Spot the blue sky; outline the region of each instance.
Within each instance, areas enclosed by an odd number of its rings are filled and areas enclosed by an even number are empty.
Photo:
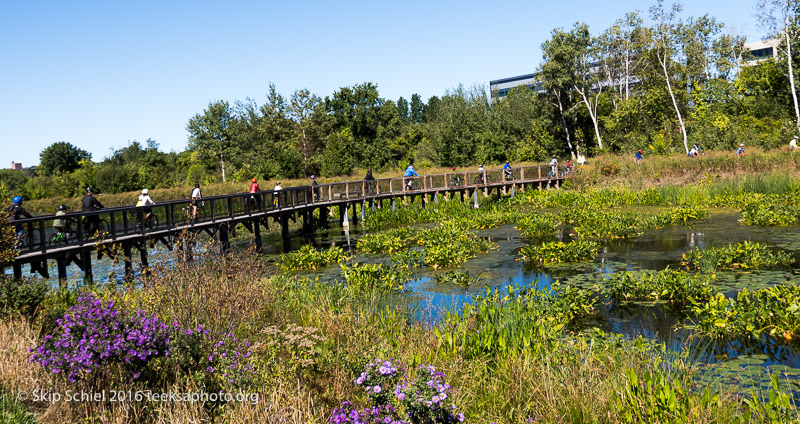
[[[262,105],[270,82],[287,98],[296,89],[306,88],[323,98],[342,87],[369,81],[377,84],[382,97],[395,100],[418,92],[425,100],[460,84],[487,84],[491,80],[533,72],[541,60],[540,46],[554,27],[569,27],[576,21],[586,22],[594,34],[600,33],[628,11],[648,9],[653,2],[621,0],[610,2],[591,0],[478,2],[474,1],[333,2],[201,1],[47,1],[3,0],[0,4],[0,144],[3,159],[0,167],[7,168],[12,160],[28,166],[38,163],[40,151],[55,141],[66,141],[91,152],[96,162],[132,140],[156,139],[164,150],[183,151],[187,142],[186,124],[193,115],[201,113],[210,101],[252,98]],[[753,41],[763,36],[753,16],[756,0],[696,0],[685,2],[684,16],[698,16],[707,13],[725,23],[730,30]]]

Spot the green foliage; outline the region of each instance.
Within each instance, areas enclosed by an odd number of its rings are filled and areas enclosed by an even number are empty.
[[[45,175],[53,175],[59,173],[66,173],[71,172],[79,168],[82,161],[87,161],[92,158],[90,153],[66,142],[62,141],[51,144],[40,153],[40,163],[39,167]]]
[[[749,408],[744,418],[751,421],[761,420],[762,422],[777,423],[798,423],[797,408],[795,401],[791,395],[781,390],[777,375],[770,375],[770,387],[765,400],[758,393],[753,392],[751,398],[746,398],[741,401]]]
[[[470,274],[469,271],[451,270],[434,275],[434,280],[438,283],[445,283],[462,286],[470,286],[479,283],[480,279]]]
[[[574,319],[592,314],[597,300],[590,290],[572,288],[568,286],[554,287],[559,293],[531,288],[523,289],[511,286],[502,291],[486,288],[484,293],[474,297],[470,303],[465,303],[461,314],[448,313],[436,331],[440,346],[447,351],[467,359],[478,357],[496,357],[503,358],[513,354],[532,355],[539,355],[552,348],[566,326],[570,324]]]
[[[751,337],[757,339],[765,335],[790,341],[800,335],[800,287],[793,285],[778,285],[773,287],[752,292],[745,289],[738,293],[735,299],[719,294],[705,302],[692,300],[692,308],[693,322],[687,326],[709,336],[720,337]]]
[[[385,293],[395,291],[404,291],[404,285],[410,280],[411,274],[408,268],[404,266],[393,265],[387,268],[382,264],[365,264],[355,263],[351,266],[341,265],[342,275],[348,288],[353,291],[359,293],[373,293],[371,292]]]
[[[516,227],[520,232],[523,237],[531,238],[532,237],[539,237],[549,235],[556,231],[556,221],[554,215],[542,213],[541,214],[531,213],[518,220]]]
[[[316,250],[312,245],[304,245],[299,250],[280,255],[279,265],[283,271],[292,271],[314,269],[335,263],[339,263],[347,261],[351,259],[345,251],[341,247],[335,246],[325,250]]]
[[[783,226],[794,225],[800,222],[800,208],[781,199],[770,198],[762,200],[744,203],[741,207],[741,217],[739,221],[747,225],[764,226]]]
[[[694,249],[684,254],[682,264],[689,269],[698,269],[709,271],[716,269],[752,269],[782,267],[787,267],[795,261],[788,253],[781,251],[773,252],[766,245],[755,242],[745,241],[724,247],[704,249]]]
[[[0,315],[5,316],[11,314],[19,314],[28,318],[33,318],[38,312],[48,293],[49,287],[45,280],[35,279],[22,279],[18,280],[7,276],[0,276]]]
[[[486,240],[479,238],[465,229],[452,222],[445,222],[432,229],[421,231],[418,236],[418,244],[423,247],[424,257],[424,263],[435,268],[454,266],[465,262],[479,253],[486,252],[494,247],[494,244]]]
[[[600,246],[597,242],[586,240],[577,240],[569,243],[559,242],[544,242],[540,245],[532,245],[524,247],[520,250],[520,255],[523,260],[530,261],[539,266],[556,263],[564,263],[590,261],[594,259]]]
[[[415,244],[414,232],[407,228],[398,228],[385,231],[380,233],[368,234],[360,238],[357,243],[358,250],[370,253],[391,253],[404,250]]]
[[[644,272],[638,275],[631,272],[621,272],[612,274],[605,285],[603,292],[616,302],[625,301],[667,301],[675,303],[687,303],[691,301],[706,301],[716,292],[710,284],[714,280],[714,276],[699,274],[692,275],[682,272],[668,269],[654,273]]]
[[[13,226],[8,222],[9,213],[4,210],[0,210],[0,266],[4,266],[11,263],[17,255],[17,252],[15,248],[16,240],[16,235]]]

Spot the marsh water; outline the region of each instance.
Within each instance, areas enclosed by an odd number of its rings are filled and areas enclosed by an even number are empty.
[[[633,239],[605,242],[597,259],[591,263],[555,266],[537,270],[517,260],[519,249],[530,243],[511,225],[476,231],[477,235],[496,243],[497,249],[470,259],[459,268],[478,278],[476,283],[466,286],[437,282],[434,278],[438,271],[423,267],[416,269],[414,281],[406,287],[408,299],[414,304],[418,319],[433,325],[448,311],[457,312],[461,304],[490,288],[503,288],[509,286],[548,288],[555,280],[585,287],[602,285],[608,274],[618,271],[661,270],[667,267],[678,268],[684,253],[692,249],[721,246],[746,240],[760,242],[794,255],[796,262],[793,269],[726,272],[717,272],[718,288],[727,295],[734,295],[743,289],[754,290],[782,283],[796,284],[800,278],[796,270],[800,256],[800,227],[752,227],[738,224],[739,214],[736,210],[711,210],[706,218],[689,226],[677,226],[648,231],[642,236]],[[713,372],[705,373],[719,381],[742,386],[742,378],[748,377],[767,383],[766,368],[785,377],[786,381],[797,380],[800,375],[800,348],[787,344],[767,341],[750,345],[704,342],[695,361],[705,364],[716,364]],[[639,336],[664,342],[670,349],[681,350],[690,345],[693,334],[676,326],[680,319],[664,304],[650,303],[613,307],[601,302],[597,320],[586,324],[631,338]],[[342,228],[334,224],[332,228],[309,235],[296,235],[285,242],[275,230],[266,234],[262,254],[266,261],[275,261],[280,253],[297,249],[308,242],[321,249],[336,245],[353,251],[361,262],[389,262],[389,255],[374,255],[355,252],[356,241],[365,233],[361,227]],[[97,280],[117,278],[122,274],[121,264],[106,259],[97,262],[94,267]],[[334,265],[306,275],[332,281],[340,275],[340,268]],[[156,250],[151,251],[151,261],[170,261],[171,256]],[[73,264],[67,272],[74,285],[83,275]],[[245,248],[250,242],[248,234],[241,230],[237,245]],[[560,238],[569,239],[569,234],[560,234]]]

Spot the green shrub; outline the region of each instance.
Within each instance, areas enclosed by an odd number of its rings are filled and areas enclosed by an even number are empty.
[[[357,249],[370,253],[390,253],[404,250],[415,244],[414,232],[408,228],[396,228],[384,232],[373,234],[367,234],[357,241]]]
[[[0,315],[19,314],[25,317],[32,318],[39,312],[40,307],[47,297],[49,286],[45,280],[35,279],[15,279],[8,276],[0,276]]]
[[[687,303],[692,299],[696,301],[706,301],[714,294],[714,290],[709,283],[713,281],[713,276],[697,274],[692,275],[677,271],[668,269],[654,273],[644,272],[638,275],[631,272],[621,272],[612,274],[605,286],[604,291],[611,299],[617,302],[622,301],[657,301],[662,300],[679,303]]]
[[[448,221],[432,229],[421,231],[418,237],[418,242],[423,248],[425,264],[436,268],[458,265],[465,262],[479,253],[486,252],[494,247],[493,243],[478,237],[467,230],[459,227],[454,222]]]
[[[411,279],[411,274],[407,267],[394,265],[390,267],[385,267],[381,264],[364,264],[356,263],[351,266],[341,265],[342,276],[348,288],[355,292],[363,293],[378,292],[384,293],[394,291],[400,291],[404,290],[404,285]]]

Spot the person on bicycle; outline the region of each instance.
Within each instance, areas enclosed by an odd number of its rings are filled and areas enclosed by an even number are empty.
[[[191,201],[190,205],[191,209],[191,219],[194,220],[197,214],[197,204],[198,200],[202,199],[202,195],[199,183],[195,183],[194,187],[191,192],[190,197]]]
[[[484,169],[482,164],[480,164],[478,170],[479,173],[475,180],[476,184],[484,184],[485,182],[485,169]]]
[[[794,150],[798,148],[797,141],[798,143],[798,136],[794,136],[792,140],[790,141],[788,146],[789,148],[789,150]]]
[[[255,209],[260,209],[260,200],[258,194],[261,190],[257,182],[257,178],[253,178],[250,185],[249,192],[250,196],[246,200],[246,208],[249,210],[251,204],[255,205]]]
[[[405,171],[404,176],[405,177],[418,177],[418,175],[415,171],[413,165],[414,164],[409,164],[409,165]],[[406,189],[411,190],[413,185],[413,178],[406,178],[405,183],[405,185]]]
[[[21,196],[15,196],[12,200],[12,204],[5,211],[9,213],[8,222],[13,224],[15,229],[15,233],[19,239],[26,233],[21,223],[15,222],[22,218],[20,217],[30,218],[33,216],[22,207],[23,200]]]
[[[566,159],[564,167],[565,167],[565,175],[571,173],[572,171],[572,163],[571,165],[570,159]]]
[[[510,165],[509,161],[506,161],[503,167],[504,177],[506,181],[513,179],[512,171],[512,167]]]
[[[310,177],[310,185],[312,194],[314,201],[318,201],[319,197],[319,185],[317,181],[316,180],[315,175],[312,174]]]
[[[702,148],[698,143],[694,143],[693,147],[696,151],[696,156],[703,155],[705,155],[705,153]]]
[[[643,161],[643,155],[642,150],[638,150],[635,154],[634,162],[637,163],[639,163]]]
[[[88,186],[86,195],[82,197],[81,201],[82,211],[87,212],[103,209],[104,207],[93,195],[93,189]],[[94,215],[86,216],[85,219],[86,228],[90,235],[98,231],[100,220],[99,215]]]
[[[744,146],[743,144],[739,144],[739,146],[736,152],[737,157],[744,156]]]
[[[283,190],[281,183],[282,182],[277,182],[274,188],[273,189],[273,196],[274,198],[273,203],[276,208],[279,204],[279,195],[281,190]]]
[[[374,184],[375,179],[373,175],[373,172],[371,168],[369,168],[364,178],[366,189],[368,194],[372,194],[374,190]]]
[[[66,206],[62,204],[58,206],[57,211],[55,214],[56,218],[53,222],[53,226],[56,231],[56,240],[60,241],[64,239],[65,235],[66,220],[62,217],[66,215]]]
[[[551,168],[551,171],[550,175],[553,176],[557,176],[558,174],[558,164],[557,155],[553,155],[551,160],[549,164]]]
[[[145,188],[142,190],[142,194],[138,197],[138,201],[136,205],[138,207],[144,207],[144,214],[145,212],[144,221],[149,224],[152,214],[152,208],[149,208],[150,205],[155,205],[155,202],[150,198],[149,194],[149,190]]]

